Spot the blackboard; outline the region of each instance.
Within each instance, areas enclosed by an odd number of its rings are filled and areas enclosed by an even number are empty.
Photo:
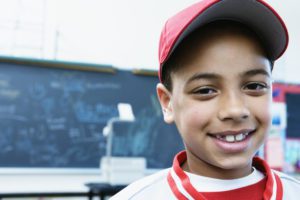
[[[299,107],[300,99],[300,94],[298,94],[286,93],[285,99],[286,97],[287,111],[287,126],[286,137],[291,138],[300,138],[300,123],[299,125],[300,119],[300,105]]]
[[[136,74],[131,71],[113,69],[109,66],[84,66],[80,64],[39,61],[12,59],[0,59],[0,167],[41,168],[82,168],[86,169],[99,168],[99,159],[106,154],[106,140],[102,133],[103,128],[109,119],[118,116],[117,103],[131,103],[136,119],[135,123],[115,124],[116,133],[121,132],[114,142],[113,154],[120,156],[143,156],[147,158],[147,168],[165,168],[171,165],[174,154],[184,148],[174,125],[168,125],[163,122],[161,111],[157,100],[155,88],[158,77]]]

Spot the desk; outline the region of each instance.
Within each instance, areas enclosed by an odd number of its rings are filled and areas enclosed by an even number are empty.
[[[89,200],[93,200],[92,199],[93,196],[97,196],[102,200],[106,197],[109,196],[111,196],[115,194],[127,186],[125,185],[113,185],[102,183],[86,183],[88,184],[84,184],[89,188]]]
[[[115,194],[127,186],[113,186],[106,184],[97,184],[93,183],[91,184],[87,184],[91,191],[87,192],[61,192],[57,193],[53,192],[43,193],[1,193],[0,196],[0,200],[3,198],[19,198],[38,197],[86,197],[90,200],[92,200],[94,196],[98,196],[101,200],[104,200],[105,197],[111,196]]]
[[[88,191],[84,192],[36,192],[31,192],[25,193],[27,192],[17,193],[0,193],[0,200],[3,198],[19,198],[38,197],[86,197],[90,200],[92,200],[94,196],[98,197],[102,200],[106,197],[111,196],[115,194],[127,186],[125,185],[119,185],[113,186],[109,184],[101,183],[86,183],[88,184],[84,184],[90,189]]]
[[[5,198],[20,198],[37,197],[87,197],[92,198],[92,194],[91,194],[88,192],[45,192],[47,193],[37,192],[38,193],[28,192],[29,193],[23,192],[25,193],[0,193],[0,199]]]

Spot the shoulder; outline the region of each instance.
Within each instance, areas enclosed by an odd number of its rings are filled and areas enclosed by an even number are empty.
[[[149,198],[150,199],[155,199],[154,195],[158,195],[160,192],[158,191],[163,191],[163,193],[167,192],[168,188],[167,180],[167,176],[169,169],[166,169],[141,179],[134,182],[118,193],[111,198],[110,200],[136,200],[141,199],[145,200]]]
[[[295,185],[296,186],[300,187],[300,180],[299,180],[295,178],[293,178],[293,177],[281,172],[274,170],[272,171],[274,172],[278,175],[282,182],[283,182]]]
[[[288,199],[291,200],[296,198],[299,193],[300,189],[300,181],[284,173],[277,171],[273,170],[279,177],[282,183],[283,187],[283,189],[284,199]]]

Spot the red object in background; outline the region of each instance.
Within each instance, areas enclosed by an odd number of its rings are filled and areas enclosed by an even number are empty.
[[[299,159],[296,163],[295,168],[296,168],[296,172],[300,173],[300,161]]]
[[[300,94],[300,85],[294,84],[274,83],[273,84],[273,89],[272,93],[273,97],[273,102],[284,103],[286,103],[286,94]],[[272,154],[275,153],[269,149],[275,150],[274,149],[274,144],[275,146],[279,144],[279,141],[272,141],[272,139],[268,138],[265,144],[265,159],[268,160],[268,157],[273,159],[277,157],[272,156]],[[283,166],[281,168],[279,165],[283,158],[278,159],[280,160],[273,160],[277,162],[274,162],[275,166],[271,168],[281,171]],[[298,160],[294,167],[297,172],[300,172],[300,160]],[[283,151],[282,155],[286,156],[286,150],[288,149],[283,149]],[[273,144],[273,149],[272,147]]]
[[[276,102],[285,102],[285,97],[286,93],[290,93],[299,94],[300,92],[300,85],[292,84],[274,83],[273,84],[273,101]]]

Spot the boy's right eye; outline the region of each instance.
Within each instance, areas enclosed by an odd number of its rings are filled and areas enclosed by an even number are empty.
[[[195,89],[192,93],[195,94],[205,96],[210,96],[215,94],[216,93],[218,92],[214,89],[210,87],[202,87],[200,88]]]

